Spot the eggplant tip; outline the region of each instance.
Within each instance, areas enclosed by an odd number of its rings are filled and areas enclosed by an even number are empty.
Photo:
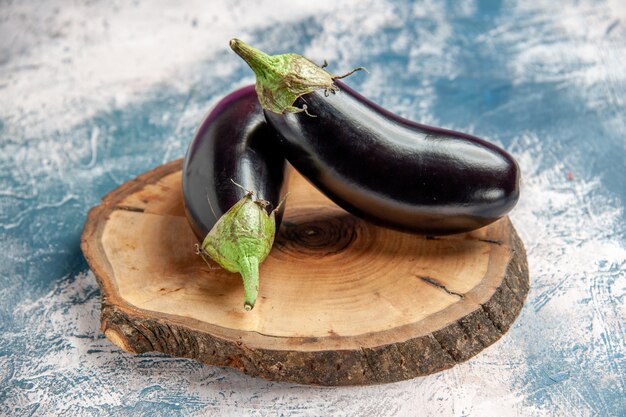
[[[247,302],[244,303],[244,308],[246,311],[250,311],[254,308],[254,304],[251,304]]]

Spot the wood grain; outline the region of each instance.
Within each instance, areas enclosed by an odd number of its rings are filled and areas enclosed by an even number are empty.
[[[353,385],[398,381],[443,370],[470,358],[500,338],[519,314],[528,290],[528,273],[524,248],[508,218],[471,233],[437,238],[428,238],[377,227],[342,211],[294,172],[290,180],[290,194],[282,226],[271,254],[262,266],[259,299],[253,311],[243,311],[243,291],[240,277],[218,268],[210,268],[194,253],[195,238],[185,219],[180,187],[181,161],[171,162],[128,182],[106,196],[101,204],[90,211],[83,233],[81,247],[102,288],[102,330],[109,339],[124,350],[137,353],[159,351],[173,355],[194,358],[205,363],[236,368],[248,374],[275,380],[322,385]]]

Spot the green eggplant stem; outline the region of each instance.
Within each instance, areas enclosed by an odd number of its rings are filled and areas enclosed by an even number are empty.
[[[257,258],[253,257],[245,257],[240,262],[240,272],[243,280],[244,290],[244,308],[247,312],[253,309],[258,295],[259,275],[259,263]]]
[[[202,243],[200,255],[207,255],[225,269],[234,273],[240,273],[244,287],[244,308],[248,311],[254,307],[257,298],[259,285],[259,266],[267,257],[273,244],[276,226],[275,217],[275,210],[268,214],[266,210],[267,202],[260,200],[253,200],[252,192],[248,192],[223,215],[209,232]]]
[[[301,96],[323,88],[326,93],[338,91],[338,87],[333,83],[335,79],[343,78],[357,71],[366,69],[359,67],[344,75],[334,75],[315,63],[298,54],[292,53],[277,55],[269,55],[253,47],[238,39],[232,39],[229,46],[249,65],[256,75],[256,93],[263,108],[279,114],[307,112],[306,106],[299,108],[294,106],[295,101]]]

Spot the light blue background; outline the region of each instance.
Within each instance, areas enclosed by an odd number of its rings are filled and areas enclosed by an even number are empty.
[[[485,1],[350,2],[340,5],[249,6],[242,2],[97,3],[0,2],[0,413],[7,415],[177,415],[181,414],[328,415],[626,415],[626,258],[624,216],[626,161],[626,7],[619,1]],[[80,252],[79,239],[86,212],[108,192],[137,175],[167,161],[181,157],[205,111],[224,94],[253,80],[250,70],[226,47],[230,36],[238,36],[271,53],[298,51],[319,62],[326,58],[337,74],[362,64],[371,72],[352,76],[347,82],[380,104],[410,119],[477,134],[505,147],[519,160],[523,171],[523,197],[511,217],[527,246],[532,282],[528,300],[520,318],[502,340],[468,362],[440,374],[380,387],[314,388],[261,381],[230,370],[154,354],[129,356],[108,342],[99,332],[99,290]]]

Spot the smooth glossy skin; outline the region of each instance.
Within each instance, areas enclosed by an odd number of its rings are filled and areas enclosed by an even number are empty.
[[[262,110],[253,86],[247,86],[230,94],[220,101],[206,117],[198,129],[185,157],[183,169],[183,192],[185,208],[188,220],[197,237],[202,240],[222,215],[246,194],[246,190],[253,191],[255,199],[266,200],[270,204],[265,208],[269,213],[279,205],[284,193],[283,187],[286,164],[281,152],[277,152],[276,132],[265,121]],[[282,206],[276,214],[277,230],[282,216]],[[234,185],[233,181],[241,186]]]
[[[457,132],[426,126],[409,121],[391,113],[368,100],[342,83],[338,82],[339,92],[327,96],[322,89],[299,98],[294,105],[299,108],[305,105],[314,117],[301,113],[278,114],[265,110],[266,119],[281,134],[279,138],[286,157],[292,165],[337,204],[354,214],[381,225],[428,235],[443,235],[469,231],[482,227],[500,218],[513,208],[519,197],[519,166],[510,155],[496,146],[476,137]]]

